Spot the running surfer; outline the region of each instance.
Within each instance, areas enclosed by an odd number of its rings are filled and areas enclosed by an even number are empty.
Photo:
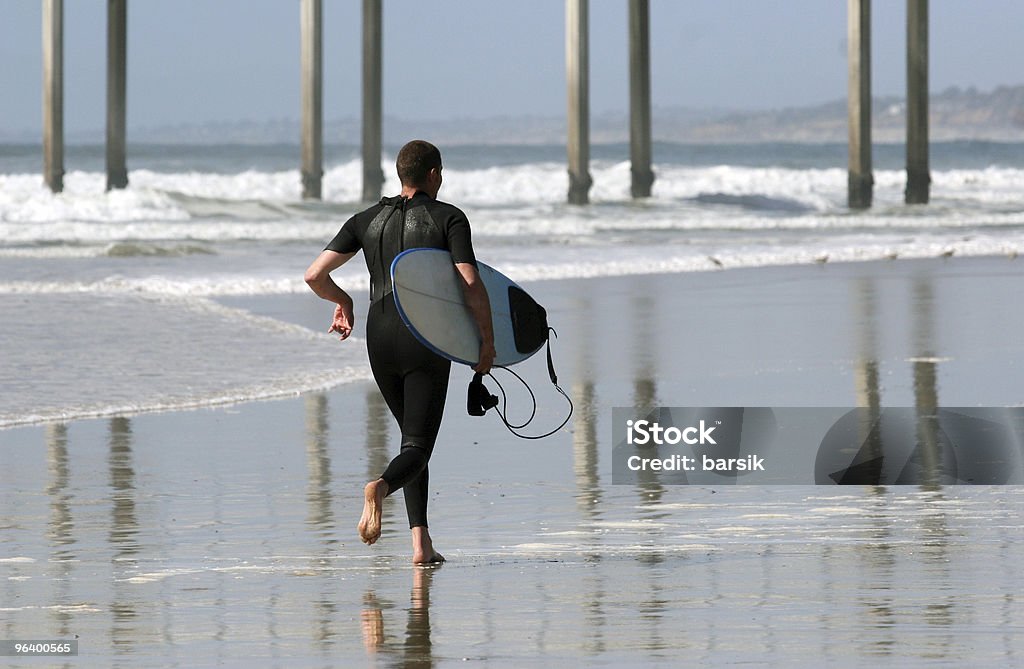
[[[467,302],[479,329],[481,341],[476,372],[487,374],[495,357],[489,298],[478,274],[468,219],[460,209],[436,199],[442,183],[441,152],[429,142],[415,140],[402,147],[395,162],[402,189],[400,195],[385,199],[350,218],[305,273],[305,281],[318,296],[336,304],[330,331],[337,333],[342,341],[349,337],[355,324],[351,298],[329,275],[362,249],[370,276],[370,300],[366,330],[368,356],[375,380],[401,431],[401,450],[379,477],[364,487],[364,508],[357,528],[363,542],[372,546],[380,537],[383,499],[402,488],[412,537],[414,564],[444,562],[443,556],[434,549],[427,525],[428,465],[443,415],[451,363],[421,344],[401,321],[395,303],[389,270],[396,255],[409,248],[423,247],[449,250]]]

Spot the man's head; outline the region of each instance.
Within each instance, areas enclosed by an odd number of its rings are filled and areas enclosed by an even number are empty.
[[[414,188],[422,190],[435,197],[440,186],[442,165],[440,151],[431,143],[421,140],[413,140],[404,145],[398,154],[396,162],[397,173],[404,188]]]

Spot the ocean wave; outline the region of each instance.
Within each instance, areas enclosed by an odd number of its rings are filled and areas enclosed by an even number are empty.
[[[0,371],[0,428],[43,422],[203,407],[295,395],[371,378],[365,359],[365,340],[353,337],[341,347],[331,336],[297,325],[207,300],[131,295],[47,293],[35,295],[32,301],[8,297],[0,300],[0,315],[6,324],[5,344],[18,354],[7,357]]]
[[[0,315],[11,352],[0,369],[0,426],[202,406],[284,396],[369,377],[359,339],[339,348],[333,338],[302,327],[218,305],[216,296],[308,295],[301,272],[360,204],[362,164],[354,159],[326,170],[323,201],[302,201],[298,169],[221,172],[132,170],[129,189],[107,192],[101,172],[68,172],[63,194],[50,194],[37,174],[0,175]],[[635,201],[630,196],[630,164],[623,161],[593,160],[591,207],[569,206],[565,201],[568,179],[564,164],[552,161],[446,171],[441,198],[461,205],[471,218],[477,257],[521,282],[803,264],[957,256],[1016,256],[1024,252],[1024,168],[953,169],[933,172],[932,204],[924,208],[903,206],[904,172],[895,169],[875,171],[875,208],[860,213],[846,209],[846,169],[657,164],[653,198]],[[369,284],[361,259],[334,272],[344,289],[365,294]],[[391,163],[384,162],[386,194],[398,191]]]
[[[287,378],[258,384],[246,385],[205,395],[197,388],[197,394],[159,399],[145,398],[129,402],[78,404],[30,410],[23,413],[0,412],[0,429],[43,423],[111,417],[115,416],[219,407],[226,405],[291,397],[310,392],[325,391],[343,384],[371,380],[372,376],[368,367],[349,367],[308,373],[294,373]]]
[[[607,245],[539,246],[478,249],[478,257],[519,282],[574,279],[660,273],[680,273],[774,266],[905,259],[981,256],[1001,256],[1013,258],[1024,254],[1024,231],[1007,234],[924,234],[917,236],[853,234],[809,239],[798,245],[787,245],[778,240],[751,239],[721,245],[711,239],[699,244],[637,244],[619,247],[610,256]],[[177,298],[201,298],[266,295],[305,295],[310,290],[301,277],[301,269],[261,270],[257,273],[224,272],[170,274],[114,275],[91,281],[71,280],[0,280],[0,295],[126,295]],[[370,284],[361,263],[353,263],[333,273],[337,282],[350,292],[367,292]]]
[[[217,255],[215,251],[206,246],[195,244],[175,244],[167,245],[125,242],[116,242],[105,247],[105,255],[112,257],[176,257],[192,255]]]
[[[726,249],[704,253],[647,255],[638,257],[627,257],[611,260],[604,258],[572,263],[511,263],[501,269],[518,282],[626,276],[642,274],[667,274],[829,263],[887,261],[906,259],[1001,256],[1013,259],[1024,254],[1024,236],[1013,240],[994,237],[983,239],[936,239],[911,243],[895,240],[813,244],[793,249],[765,247]]]
[[[128,189],[105,192],[105,177],[102,173],[68,172],[63,194],[51,194],[36,174],[0,175],[0,219],[6,239],[29,240],[40,224],[117,223],[123,238],[155,238],[159,233],[172,238],[195,234],[200,239],[208,238],[200,229],[172,224],[195,222],[339,222],[360,207],[361,163],[357,159],[328,169],[324,177],[324,201],[302,202],[298,169],[272,172],[252,170],[233,174],[191,172],[169,173],[133,169]],[[661,206],[711,210],[724,204],[748,209],[800,215],[846,214],[847,172],[841,168],[807,169],[729,166],[695,167],[672,165],[657,166],[652,198],[637,204],[630,197],[630,163],[595,161],[591,167],[594,184],[590,194],[594,205]],[[564,165],[552,162],[494,167],[472,170],[447,169],[441,198],[483,213],[495,210],[560,211],[566,199],[568,178]],[[933,171],[933,201],[987,208],[995,212],[1024,211],[1024,169],[990,167],[985,169]],[[899,170],[875,171],[875,202],[883,207],[901,205],[906,174]],[[398,181],[392,176],[385,181],[384,193],[398,192]],[[38,233],[42,239],[53,238],[44,225]],[[385,175],[393,170],[385,163]]]
[[[796,200],[785,198],[771,197],[757,194],[737,195],[726,193],[700,193],[693,200],[700,204],[716,204],[739,207],[745,209],[760,211],[788,213],[806,213],[814,209]]]

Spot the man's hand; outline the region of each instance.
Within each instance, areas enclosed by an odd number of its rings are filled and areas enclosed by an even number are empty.
[[[482,374],[487,374],[491,369],[496,353],[493,343],[482,342],[480,347],[480,351],[478,364],[473,368],[475,372]]]
[[[327,333],[338,333],[341,341],[347,339],[351,334],[354,325],[353,304],[351,297],[332,280],[330,273],[344,264],[356,254],[353,252],[342,254],[332,251],[324,250],[305,272],[305,281],[318,296],[336,304],[333,321]]]
[[[335,309],[333,321],[328,333],[337,333],[341,336],[339,338],[342,342],[350,336],[355,322],[353,313],[352,302],[342,304],[338,304]]]

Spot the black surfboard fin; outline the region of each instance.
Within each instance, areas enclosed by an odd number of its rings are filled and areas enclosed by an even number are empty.
[[[546,310],[527,293],[515,285],[508,287],[508,297],[516,350],[520,353],[531,354],[537,351],[548,339],[548,326]]]

